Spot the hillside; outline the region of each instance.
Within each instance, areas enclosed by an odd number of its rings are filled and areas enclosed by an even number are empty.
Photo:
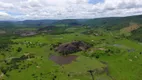
[[[24,21],[13,21],[15,22],[9,21],[0,21],[0,27],[38,27],[50,25],[55,22],[59,20],[26,20]]]
[[[92,19],[87,21],[82,24],[84,24],[92,26],[100,27],[104,27],[111,30],[120,30],[122,28],[129,26],[129,23],[133,22],[136,23],[140,23],[141,24],[142,19],[142,15],[138,15],[140,16],[135,16],[121,17],[116,17],[104,18]]]
[[[0,27],[22,27],[20,26],[25,27],[44,27],[48,25],[70,25],[68,26],[77,25],[85,25],[95,27],[104,27],[111,30],[117,30],[122,28],[128,26],[130,22],[139,23],[141,23],[142,19],[142,15],[139,15],[137,16],[120,17],[114,17],[104,18],[88,19],[73,19],[57,20],[31,20],[19,21],[15,22],[5,21],[0,21]]]
[[[132,32],[131,38],[138,41],[142,42],[142,27],[138,29],[133,31]]]
[[[141,39],[141,35],[142,29],[139,29],[139,27],[140,27],[142,23],[141,24],[142,19],[142,15],[139,15],[135,16],[119,17],[97,18],[95,19],[73,19],[57,20],[33,20],[17,21],[0,21],[0,30],[3,30],[7,32],[11,32],[11,33],[16,29],[23,27],[24,28],[39,28],[37,29],[43,28],[43,29],[48,26],[54,26],[52,32],[53,33],[59,33],[64,31],[66,29],[64,28],[70,27],[74,27],[78,26],[82,27],[83,26],[87,26],[91,28],[99,28],[104,29],[110,31],[120,31],[120,33],[122,32],[126,33],[124,32],[129,32],[131,35],[132,33],[131,38],[135,40],[142,41],[142,40],[139,39]],[[135,36],[136,35],[138,36]]]

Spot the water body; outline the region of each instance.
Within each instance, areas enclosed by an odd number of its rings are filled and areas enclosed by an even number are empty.
[[[51,55],[49,59],[60,65],[70,64],[71,62],[76,60],[78,56],[74,55],[63,56],[59,56]]]
[[[112,46],[121,47],[123,46],[119,44],[115,44]]]

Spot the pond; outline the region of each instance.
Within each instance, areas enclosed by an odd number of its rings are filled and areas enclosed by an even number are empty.
[[[70,64],[71,62],[76,60],[78,56],[74,55],[60,56],[51,55],[49,58],[51,60],[60,65]]]

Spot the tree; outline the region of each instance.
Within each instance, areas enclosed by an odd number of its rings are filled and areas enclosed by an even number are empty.
[[[94,80],[94,75],[93,74],[94,70],[90,70],[86,71],[89,72],[92,77],[92,80]]]
[[[18,47],[17,52],[21,52],[22,50],[22,48],[20,47]]]
[[[97,60],[100,56],[98,55],[96,55]]]

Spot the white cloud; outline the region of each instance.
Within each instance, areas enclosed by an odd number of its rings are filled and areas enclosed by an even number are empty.
[[[0,16],[8,16],[10,15],[4,12],[0,12]]]
[[[12,20],[14,18],[12,16],[4,12],[0,12],[0,21],[3,20]]]
[[[0,10],[10,9],[14,7],[14,5],[10,3],[8,3],[0,2]]]
[[[120,16],[126,16],[138,14],[142,14],[142,0],[105,0],[105,1],[101,3],[93,4],[87,3],[90,1],[88,0],[1,0],[0,3],[0,13],[2,9],[2,11],[7,12],[6,14],[10,15],[12,19],[22,20],[25,19],[62,19],[71,18],[69,19],[76,18],[94,18],[103,17]],[[13,13],[18,13],[18,15],[16,14],[8,14],[8,12]],[[4,17],[3,19],[5,20]]]

